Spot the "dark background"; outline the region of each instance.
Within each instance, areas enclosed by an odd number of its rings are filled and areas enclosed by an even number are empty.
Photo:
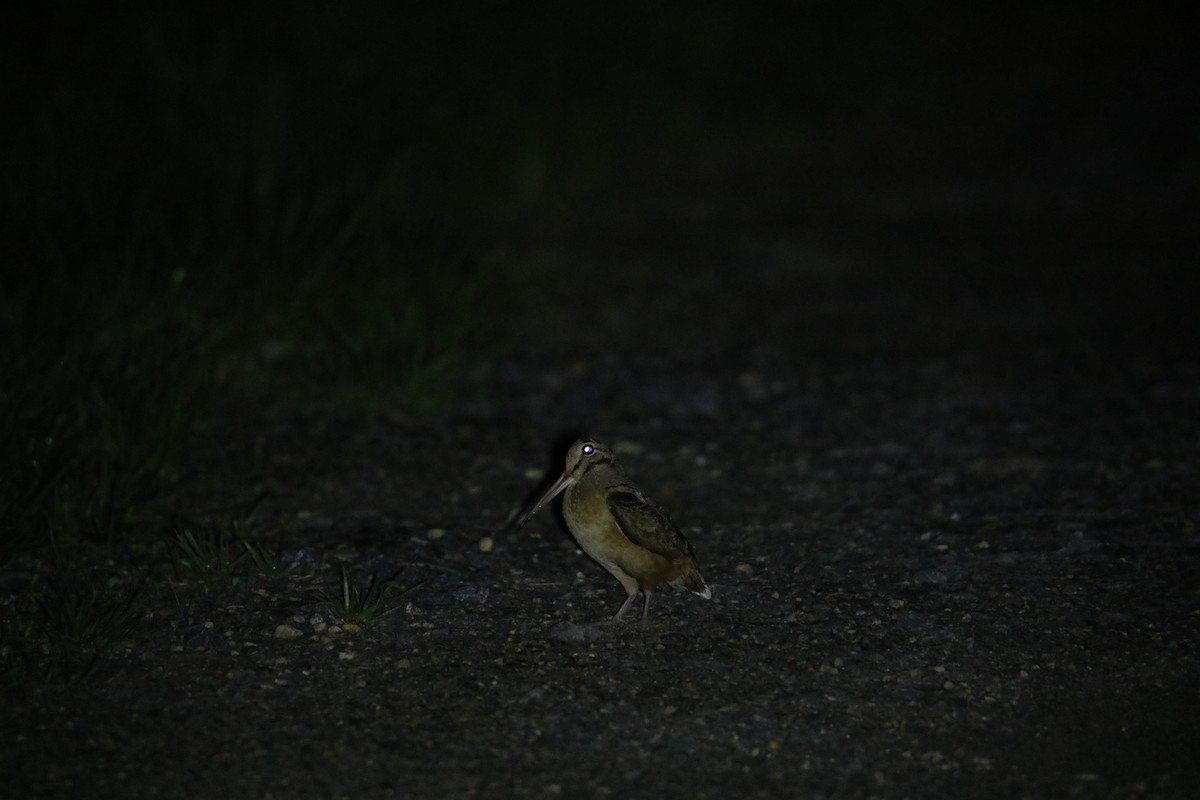
[[[998,206],[1029,218],[1119,218],[1121,236],[1157,240],[1184,227],[1195,179],[1195,124],[1189,106],[1192,57],[1185,25],[1159,9],[1061,3],[1000,13],[948,4],[792,4],[785,10],[717,4],[598,10],[580,4],[447,4],[428,8],[367,4],[343,14],[317,6],[165,9],[126,5],[114,11],[52,2],[13,20],[5,47],[7,199],[20,222],[51,209],[63,213],[82,202],[65,190],[112,191],[102,211],[131,226],[137,203],[163,202],[172,223],[191,206],[217,203],[218,193],[238,190],[269,206],[322,190],[382,190],[404,207],[392,210],[395,224],[429,213],[466,227],[485,221],[530,228],[530,209],[585,225],[606,209],[595,196],[632,188],[655,195],[744,179],[727,203],[775,197],[814,214],[874,201],[876,213],[901,216],[920,203],[979,217]]]
[[[183,8],[50,3],[22,13],[7,27],[4,69],[5,236],[13,265],[5,281],[12,297],[81,292],[89,308],[116,301],[109,276],[218,298],[227,308],[270,306],[236,329],[230,347],[247,348],[247,339],[299,341],[314,295],[375,293],[385,271],[419,284],[461,258],[486,260],[496,284],[520,296],[532,280],[527,254],[569,242],[669,242],[682,255],[719,255],[731,277],[747,254],[730,250],[727,226],[786,233],[835,247],[876,247],[890,254],[883,281],[909,270],[976,271],[965,280],[1016,287],[1040,275],[1048,287],[1106,283],[1112,296],[1153,306],[1180,296],[1173,283],[1195,245],[1196,127],[1189,100],[1194,61],[1185,24],[1161,9],[1066,3],[1000,12],[932,2],[905,5],[801,3],[783,9],[718,3],[598,9],[581,4],[363,5],[344,12],[317,5]],[[1019,251],[1031,235],[1058,239],[1057,280]],[[994,276],[978,255],[1011,251],[1011,266]],[[331,312],[346,329],[373,314],[340,307]],[[1080,246],[1093,246],[1107,257],[1072,258]]]

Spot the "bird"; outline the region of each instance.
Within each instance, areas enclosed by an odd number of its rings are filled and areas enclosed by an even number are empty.
[[[640,621],[647,619],[653,591],[662,583],[686,589],[706,599],[711,599],[711,592],[697,568],[694,548],[661,508],[630,483],[610,447],[590,437],[575,441],[567,451],[564,471],[515,526],[519,530],[547,503],[564,490],[563,516],[571,533],[583,550],[617,579],[628,595],[609,623],[620,622],[640,592],[645,596]]]

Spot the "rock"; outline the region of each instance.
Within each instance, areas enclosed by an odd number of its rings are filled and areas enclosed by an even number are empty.
[[[937,586],[944,585],[948,579],[945,573],[937,569],[927,569],[916,572],[912,578],[913,583],[917,585],[928,586]]]
[[[490,589],[487,587],[470,585],[461,587],[453,593],[454,599],[459,602],[467,602],[481,604],[486,603],[490,597]]]
[[[293,626],[285,624],[280,624],[275,629],[273,634],[274,638],[278,639],[289,640],[298,638],[304,635],[301,630]]]
[[[595,641],[604,637],[603,629],[594,625],[581,625],[569,622],[560,622],[552,627],[549,633],[549,638],[561,641],[572,642]]]

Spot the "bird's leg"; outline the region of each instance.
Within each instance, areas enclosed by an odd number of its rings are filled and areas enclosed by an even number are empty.
[[[645,622],[648,616],[652,593],[650,589],[643,589],[644,595],[644,604],[642,613],[639,619],[639,622]]]
[[[625,601],[616,613],[611,619],[606,621],[606,624],[613,624],[619,622],[631,605],[639,590],[635,586],[629,593]]]

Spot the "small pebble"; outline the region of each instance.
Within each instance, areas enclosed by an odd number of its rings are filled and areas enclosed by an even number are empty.
[[[461,587],[454,592],[454,599],[460,602],[486,603],[490,596],[490,588],[483,586],[477,586],[471,585]]]
[[[279,563],[286,570],[292,570],[304,567],[311,568],[319,565],[323,556],[322,551],[316,548],[302,548],[284,551],[280,556]]]
[[[944,572],[936,569],[927,569],[919,571],[913,575],[912,581],[918,585],[942,585],[946,583],[948,579]]]
[[[747,397],[752,400],[760,400],[765,398],[768,394],[768,387],[767,382],[762,374],[754,371],[745,371],[738,376],[738,383],[740,388]]]
[[[494,542],[492,537],[487,537],[485,536],[479,540],[479,550],[484,553],[489,553],[493,551],[494,547]]]
[[[284,624],[280,624],[274,629],[274,638],[288,640],[298,638],[302,636],[304,632],[293,626]]]
[[[603,638],[604,634],[600,627],[589,625],[579,625],[569,622],[560,622],[552,627],[549,633],[551,639],[568,642],[577,642],[594,640]]]

